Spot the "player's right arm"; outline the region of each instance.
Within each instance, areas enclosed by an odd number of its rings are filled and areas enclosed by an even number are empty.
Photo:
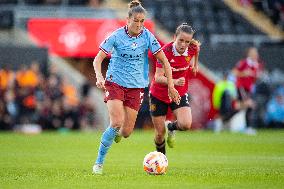
[[[95,58],[93,62],[93,64],[94,70],[96,74],[96,78],[97,80],[96,84],[98,88],[106,88],[104,87],[105,83],[105,80],[102,74],[101,69],[101,65],[104,59],[110,53],[114,47],[114,46],[116,39],[116,32],[114,32],[101,43],[99,48],[100,48],[99,52]]]
[[[105,80],[102,74],[101,70],[101,66],[102,62],[107,55],[107,53],[106,55],[101,49],[95,58],[93,62],[93,65],[96,76],[97,81],[96,84],[98,88],[104,88]]]

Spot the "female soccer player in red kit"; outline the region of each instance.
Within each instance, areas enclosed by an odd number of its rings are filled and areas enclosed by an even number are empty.
[[[155,129],[155,139],[154,139],[157,151],[161,152],[165,154],[165,138],[164,136],[168,128],[168,135],[167,142],[169,147],[173,149],[174,143],[174,139],[175,130],[182,130],[180,131],[188,130],[191,126],[192,120],[191,109],[189,105],[189,101],[187,92],[188,90],[188,77],[189,75],[198,71],[198,59],[200,43],[193,39],[194,32],[191,26],[184,24],[177,27],[174,37],[174,42],[167,44],[162,48],[171,66],[175,89],[178,91],[181,97],[180,104],[177,104],[169,99],[168,94],[167,80],[164,72],[162,68],[162,64],[157,61],[156,64],[156,70],[155,75],[150,87],[150,110],[152,119]],[[167,123],[165,129],[165,124],[168,107],[170,107],[177,119],[175,122]]]
[[[247,104],[248,106],[246,109],[246,125],[247,129],[245,132],[248,134],[254,134],[257,132],[252,128],[253,126],[253,111],[255,107],[255,104],[253,98],[253,92],[256,82],[261,76],[263,72],[264,66],[260,60],[257,48],[253,47],[251,47],[246,50],[246,55],[245,59],[240,60],[236,65],[233,70],[233,72],[236,77],[236,84],[238,91],[239,100]]]

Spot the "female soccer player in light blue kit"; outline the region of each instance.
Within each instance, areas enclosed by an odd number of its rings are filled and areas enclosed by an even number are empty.
[[[110,119],[110,124],[109,126],[102,135],[100,146],[98,152],[98,156],[93,169],[93,174],[102,174],[104,160],[108,150],[112,144],[114,139],[118,143],[122,136],[128,138],[133,130],[137,115],[139,109],[143,98],[143,89],[148,86],[149,81],[148,76],[148,51],[149,49],[158,60],[162,63],[164,71],[168,81],[168,89],[170,99],[178,104],[180,100],[180,96],[174,87],[171,69],[168,61],[157,40],[151,32],[143,26],[145,19],[146,11],[141,5],[139,1],[136,0],[129,3],[129,8],[127,21],[127,25],[114,31],[100,46],[100,50],[93,63],[94,68],[97,80],[96,84],[98,88],[105,88],[105,102],[106,102]],[[101,71],[101,66],[103,59],[110,53],[112,54],[105,80],[103,77]]]

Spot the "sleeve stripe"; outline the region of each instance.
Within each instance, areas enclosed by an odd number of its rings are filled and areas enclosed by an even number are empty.
[[[152,54],[154,55],[158,53],[158,52],[162,50],[162,48],[160,48],[153,53]]]
[[[100,46],[99,49],[101,50],[107,55],[110,53],[108,52]]]

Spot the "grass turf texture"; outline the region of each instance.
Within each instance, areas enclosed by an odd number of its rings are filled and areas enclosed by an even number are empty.
[[[122,139],[121,143],[113,145],[107,157],[103,175],[92,175],[91,170],[96,156],[101,133],[75,133],[71,132],[63,134],[49,132],[33,136],[11,133],[0,133],[0,188],[6,189],[13,188],[67,188],[119,188],[123,189],[128,188],[143,189],[152,187],[165,189],[182,188],[264,188],[283,188],[284,184],[284,130],[280,130],[260,131],[257,136],[251,136],[227,133],[216,134],[204,131],[186,132],[177,132],[176,148],[167,150],[169,163],[169,167],[166,175],[158,176],[147,175],[143,170],[142,163],[144,157],[149,151],[154,151],[153,138],[154,131],[136,131],[127,139]]]

